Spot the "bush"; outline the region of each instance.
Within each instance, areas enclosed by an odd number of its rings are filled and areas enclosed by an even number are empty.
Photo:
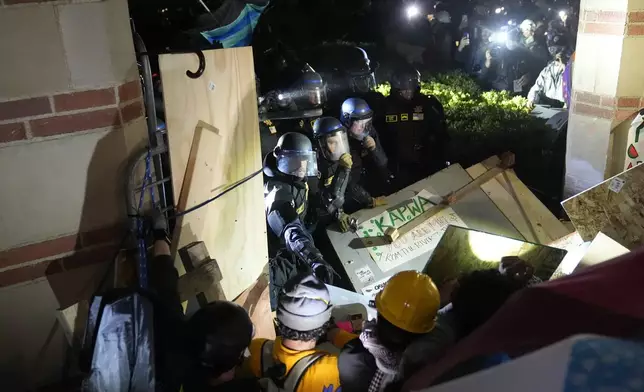
[[[506,151],[513,151],[517,156],[517,160],[528,166],[537,163],[547,145],[547,127],[544,120],[530,116],[530,109],[525,98],[518,96],[513,98],[507,91],[489,91],[483,92],[475,80],[461,72],[452,72],[433,76],[421,82],[421,94],[434,96],[441,102],[445,110],[448,127],[451,138],[449,160],[460,163],[464,168],[483,160],[492,155],[496,155]],[[386,96],[390,94],[391,87],[388,83],[378,85],[377,90]]]

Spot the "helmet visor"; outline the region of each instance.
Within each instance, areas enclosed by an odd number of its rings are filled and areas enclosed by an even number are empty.
[[[349,133],[351,137],[360,141],[364,140],[364,139],[369,133],[369,129],[372,122],[372,118],[367,118],[354,120],[351,124],[351,126],[349,129]]]
[[[318,174],[317,161],[317,157],[315,151],[294,151],[282,150],[276,153],[277,164],[278,170],[282,173],[294,176],[300,178],[315,176]]]
[[[319,106],[325,103],[327,99],[325,87],[314,87],[307,90],[307,95],[309,103],[315,106]]]
[[[371,73],[367,75],[353,76],[352,78],[352,82],[354,86],[354,90],[357,92],[367,92],[371,90],[375,86],[374,77]]]
[[[322,137],[318,139],[322,153],[326,159],[335,162],[339,161],[340,157],[344,154],[350,151],[347,133],[343,130]]]

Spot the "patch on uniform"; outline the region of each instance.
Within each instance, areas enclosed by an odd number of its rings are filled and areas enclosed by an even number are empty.
[[[325,187],[329,187],[332,183],[334,177],[333,175],[331,176],[325,181],[324,185]]]
[[[423,111],[423,107],[421,106],[416,106],[414,109],[414,113],[422,113]]]
[[[304,120],[300,120],[299,125],[300,128],[303,128],[304,126]]]
[[[386,121],[387,123],[398,122],[398,116],[396,115],[386,115]]]
[[[313,128],[316,120],[311,120],[310,124],[311,128]]]
[[[424,113],[413,113],[412,120],[415,121],[420,121],[424,120]]]
[[[400,115],[401,121],[408,121],[409,119],[409,114],[407,113],[403,113]]]

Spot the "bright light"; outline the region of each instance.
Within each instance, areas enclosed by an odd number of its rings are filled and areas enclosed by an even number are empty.
[[[508,23],[508,25],[512,26],[516,24],[514,20],[509,20]]]
[[[285,95],[280,93],[277,97],[280,101],[285,99],[286,97]]]
[[[505,44],[508,40],[508,33],[503,31],[499,32],[497,32],[492,34],[490,37],[490,42],[494,42],[498,44]]]
[[[410,19],[417,17],[419,14],[420,16],[420,11],[419,6],[411,4],[413,5],[409,5],[406,10],[407,17]]]
[[[567,15],[567,13],[563,10],[559,12],[559,16],[562,20],[566,19]]]
[[[503,10],[503,8],[496,8],[495,11],[496,14],[500,14]]]
[[[475,256],[482,261],[489,262],[500,262],[503,257],[508,256],[521,256],[535,246],[524,242],[508,238],[481,232],[470,231],[468,240],[470,249]]]

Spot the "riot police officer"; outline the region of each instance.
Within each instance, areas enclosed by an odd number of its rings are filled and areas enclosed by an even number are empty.
[[[369,180],[369,190],[383,189],[382,185],[388,182],[391,176],[387,167],[388,159],[381,145],[378,134],[373,125],[374,112],[366,101],[361,98],[349,98],[342,103],[340,120],[348,130],[350,149],[353,164],[350,176],[350,180],[347,190],[345,205],[345,211],[355,211],[367,207],[372,208],[386,204],[385,198],[381,197],[374,198],[361,184],[361,180]]]
[[[392,79],[392,89],[391,94],[386,100],[381,135],[388,156],[392,162],[394,173],[398,180],[398,187],[405,187],[444,168],[446,164],[446,153],[448,137],[443,107],[435,97],[429,97],[420,93],[420,73],[414,69],[407,69],[395,74]]]
[[[264,189],[265,206],[268,225],[272,234],[272,247],[269,241],[272,258],[277,253],[274,249],[285,245],[287,250],[301,261],[305,262],[322,281],[332,283],[333,270],[324,259],[320,251],[316,248],[311,234],[306,225],[312,226],[313,220],[309,214],[309,189],[306,178],[318,176],[317,158],[310,139],[301,134],[292,132],[284,134],[280,137],[273,151],[264,158],[264,173],[267,179]],[[279,245],[275,247],[275,240],[279,240]],[[281,280],[286,280],[290,276],[283,276]],[[273,284],[273,276],[270,277]]]
[[[349,182],[350,172],[353,164],[346,129],[338,119],[330,117],[321,117],[314,122],[313,129],[313,135],[320,153],[318,162],[320,173],[319,196],[321,204],[321,220],[330,217],[338,221],[341,231],[346,232],[350,226],[349,217],[344,212],[345,193]]]

